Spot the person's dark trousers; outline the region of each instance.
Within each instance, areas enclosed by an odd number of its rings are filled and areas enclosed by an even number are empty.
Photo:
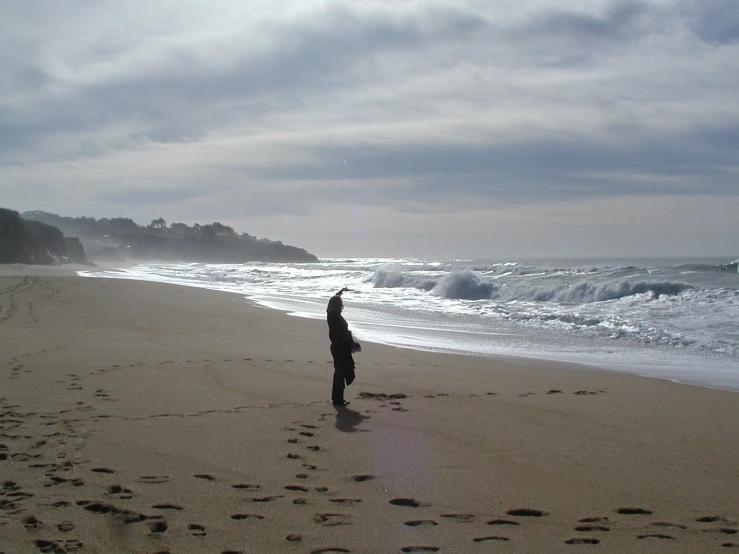
[[[341,356],[341,352],[339,346],[332,343],[330,348],[334,363],[334,370],[332,392],[332,402],[343,402],[344,400],[343,395],[345,386],[344,383],[344,374],[341,368],[342,363]]]
[[[332,396],[332,402],[343,402],[344,400],[343,396],[344,390],[344,377],[343,372],[335,365],[335,369],[333,377]]]

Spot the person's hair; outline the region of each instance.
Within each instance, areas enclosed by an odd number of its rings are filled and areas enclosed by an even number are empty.
[[[336,313],[340,313],[343,307],[343,303],[342,299],[339,295],[335,295],[330,298],[327,308],[327,313],[335,312]]]

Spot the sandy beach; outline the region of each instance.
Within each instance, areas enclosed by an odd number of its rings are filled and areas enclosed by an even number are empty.
[[[3,266],[0,270],[0,553],[74,552],[87,553],[206,553],[577,552],[739,552],[739,394],[562,364],[437,354],[364,343],[345,409],[330,404],[331,368],[326,322],[300,319],[252,305],[240,295],[154,283],[76,277],[71,269]],[[346,317],[351,326],[351,301],[347,301]]]

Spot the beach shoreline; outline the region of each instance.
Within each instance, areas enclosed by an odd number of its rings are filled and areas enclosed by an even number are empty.
[[[521,279],[496,275],[507,265],[484,259],[467,272],[453,264],[439,265],[428,261],[393,260],[324,260],[317,264],[224,264],[143,263],[111,271],[79,272],[81,276],[125,278],[184,285],[237,293],[262,306],[309,319],[325,319],[325,297],[341,283],[350,284],[349,313],[356,336],[365,341],[427,351],[504,358],[535,359],[586,366],[726,390],[739,391],[739,367],[735,358],[734,309],[730,299],[731,280],[724,280],[720,265],[689,260],[671,260],[672,265],[635,269],[638,260],[615,260],[617,277],[612,266],[598,266],[596,273],[580,266],[570,268],[573,279],[561,276],[561,269],[520,267]],[[463,299],[474,292],[481,287],[484,300],[469,302]],[[699,268],[700,277],[685,278],[684,268]],[[555,295],[548,300],[530,302],[531,295]],[[661,282],[648,277],[652,271],[663,275]],[[426,288],[435,284],[440,288],[430,293],[418,287]],[[449,282],[458,284],[460,288],[448,291]],[[715,294],[720,299],[717,304],[710,298]],[[434,275],[430,281],[426,268]],[[687,287],[685,293],[672,294]],[[401,281],[408,286],[395,287]]]
[[[331,366],[325,322],[292,317],[223,292],[122,279],[83,279],[67,268],[0,267],[0,332],[3,338],[0,403],[4,485],[0,515],[0,552],[39,552],[47,543],[79,552],[395,552],[411,551],[486,552],[497,543],[512,552],[570,552],[575,544],[596,544],[615,552],[719,552],[736,543],[739,498],[739,396],[732,392],[545,361],[440,354],[369,343],[357,357],[357,382],[347,389],[347,409],[330,406]]]

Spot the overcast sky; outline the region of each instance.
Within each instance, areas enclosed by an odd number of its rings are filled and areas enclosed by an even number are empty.
[[[156,218],[191,224],[218,221],[248,233],[302,247],[319,256],[522,256],[739,255],[739,0],[461,0],[435,1],[413,0],[0,0],[0,206],[21,211],[39,209],[68,216],[129,217],[144,225]]]

